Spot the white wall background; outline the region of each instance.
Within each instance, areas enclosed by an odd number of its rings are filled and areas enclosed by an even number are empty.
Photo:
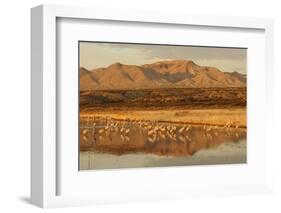
[[[141,0],[137,1],[121,0],[82,0],[78,1],[70,0],[43,1],[35,0],[11,0],[1,2],[0,13],[0,44],[0,91],[1,95],[0,114],[0,135],[1,139],[0,158],[1,169],[0,180],[0,212],[36,212],[41,210],[29,204],[30,152],[30,62],[30,8],[43,3],[68,4],[74,5],[119,8],[159,11],[182,12],[196,14],[207,14],[274,18],[275,22],[275,89],[274,93],[275,101],[275,139],[272,143],[273,152],[274,184],[274,193],[269,195],[215,198],[204,198],[181,201],[129,204],[73,208],[66,211],[73,212],[79,211],[88,212],[172,212],[178,211],[201,212],[263,212],[281,212],[281,171],[280,160],[281,140],[278,133],[281,129],[279,122],[281,111],[281,64],[280,60],[281,52],[281,17],[279,1],[269,0],[252,1],[238,0],[213,0],[209,1],[197,0],[190,1],[186,0],[175,0],[171,1],[157,0]],[[66,209],[46,210],[58,213]]]

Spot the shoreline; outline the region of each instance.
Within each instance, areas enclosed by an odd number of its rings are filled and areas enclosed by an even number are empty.
[[[109,118],[120,121],[133,120],[151,121],[155,122],[170,123],[180,124],[201,125],[207,125],[223,127],[242,128],[247,128],[246,115],[246,108],[245,107],[241,108],[219,109],[176,109],[146,110],[147,109],[139,110],[125,110],[127,111],[119,110],[110,110],[104,109],[103,111],[99,110],[95,111],[94,110],[88,111],[83,111],[79,113],[80,121],[92,116],[97,117],[104,118]]]

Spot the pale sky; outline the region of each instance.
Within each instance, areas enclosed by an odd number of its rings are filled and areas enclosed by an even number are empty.
[[[104,43],[84,42],[80,42],[80,66],[90,70],[97,68],[106,67],[114,63],[118,62],[122,64],[139,65],[152,63],[157,61],[168,60],[192,60],[197,64],[203,66],[209,66],[216,67],[225,72],[231,72],[235,71],[246,74],[247,66],[246,49],[230,48],[216,48],[206,47],[184,46],[158,45],[137,44],[115,43]]]

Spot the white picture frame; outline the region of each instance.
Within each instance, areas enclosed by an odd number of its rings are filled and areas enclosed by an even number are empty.
[[[270,177],[270,163],[267,159],[259,171],[264,173],[264,178],[258,180],[253,184],[237,182],[232,185],[227,184],[207,187],[195,182],[192,188],[190,186],[179,188],[172,184],[166,188],[163,183],[159,183],[158,188],[152,188],[153,192],[144,191],[140,193],[136,190],[118,191],[110,192],[106,190],[98,195],[93,196],[83,192],[78,195],[74,194],[60,194],[59,190],[62,179],[60,177],[61,167],[58,161],[61,150],[58,151],[57,113],[58,101],[57,93],[60,82],[57,78],[57,49],[58,45],[57,40],[57,22],[59,18],[69,19],[110,21],[143,23],[152,23],[156,25],[183,26],[195,26],[225,29],[229,31],[236,29],[248,29],[258,30],[263,32],[264,50],[263,67],[260,74],[266,77],[263,81],[265,87],[260,88],[261,92],[265,95],[264,99],[259,100],[264,103],[260,112],[269,112],[261,118],[266,124],[266,131],[261,135],[264,140],[264,145],[268,147],[270,136],[270,128],[272,116],[272,100],[271,92],[273,88],[273,21],[269,19],[246,18],[236,17],[224,17],[166,13],[157,13],[142,11],[128,11],[94,8],[67,6],[42,5],[31,9],[31,53],[32,61],[31,80],[32,84],[31,91],[31,132],[31,199],[32,203],[43,208],[50,207],[85,205],[104,203],[108,203],[150,200],[180,199],[189,197],[221,195],[246,194],[269,192],[271,187]],[[169,168],[157,169],[159,174],[164,172],[166,174],[170,171],[182,172],[186,167],[182,167],[177,169]],[[130,171],[119,171],[119,178],[125,179],[131,176]],[[264,152],[262,160],[269,156]],[[114,175],[114,172],[109,172],[110,176]],[[159,190],[162,185],[165,189]],[[210,166],[207,170],[211,173]],[[172,174],[169,178],[175,178]],[[118,193],[123,193],[122,197]],[[91,176],[96,175],[93,172]]]

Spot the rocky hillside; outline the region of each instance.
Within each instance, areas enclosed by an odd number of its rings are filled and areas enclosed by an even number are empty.
[[[143,66],[128,65],[117,63],[111,65],[105,68],[100,68],[92,70],[88,70],[84,68],[80,68],[80,91],[89,90],[123,89],[131,89],[176,88],[198,88],[231,87],[246,87],[246,76],[237,72],[227,73],[229,72],[224,72],[214,67],[200,66],[191,61],[181,60],[174,60],[172,61],[160,61],[155,63],[142,65]]]

